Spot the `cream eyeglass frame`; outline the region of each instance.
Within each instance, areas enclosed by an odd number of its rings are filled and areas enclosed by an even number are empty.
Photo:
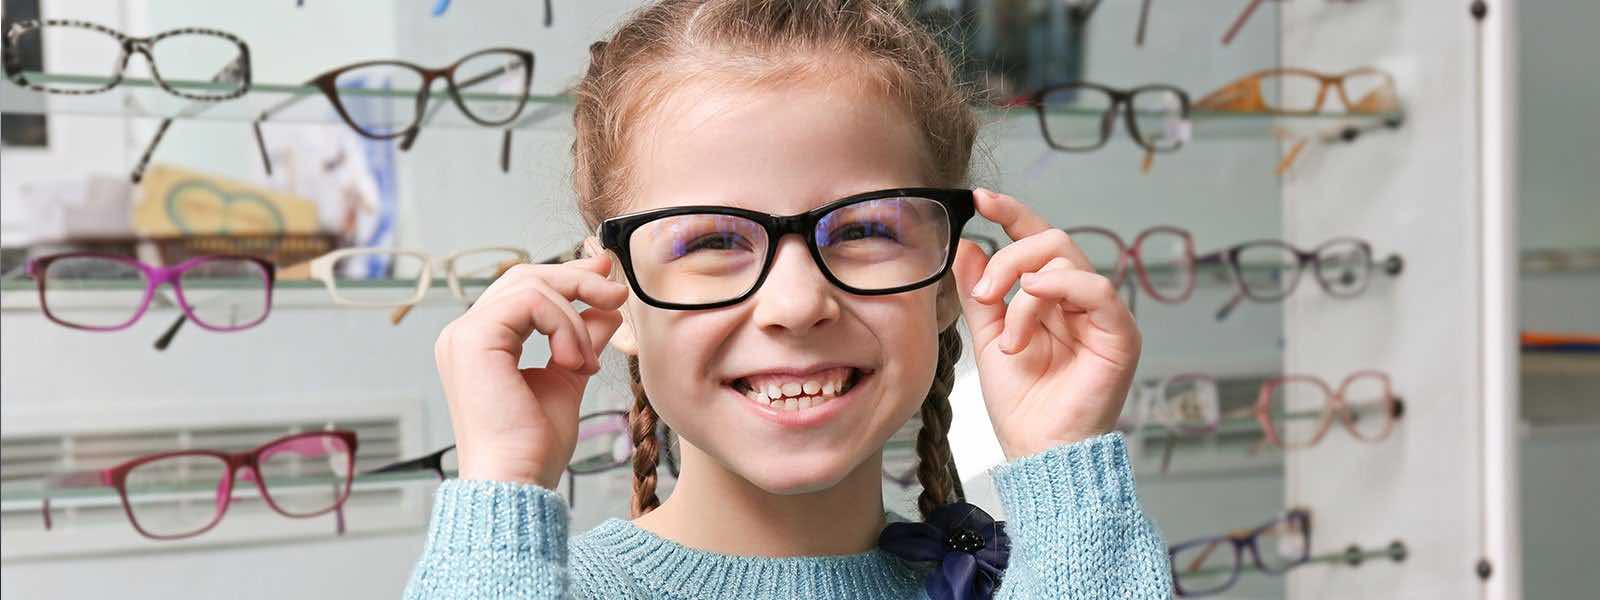
[[[461,257],[478,253],[495,251],[508,253],[515,256],[515,260],[502,262],[491,279],[497,278],[512,266],[531,262],[531,256],[526,250],[507,246],[486,246],[459,250],[439,260],[428,254],[417,250],[372,248],[348,248],[336,250],[313,259],[309,264],[311,278],[322,282],[335,303],[339,305],[376,308],[397,307],[390,320],[398,325],[412,307],[421,301],[432,284],[434,266],[436,261],[445,274],[447,285],[455,297],[465,302],[471,303],[462,288],[455,264]],[[397,301],[362,301],[341,297],[335,277],[334,268],[338,261],[350,256],[383,255],[395,257],[411,257],[419,260],[422,265],[415,290],[410,297]]]

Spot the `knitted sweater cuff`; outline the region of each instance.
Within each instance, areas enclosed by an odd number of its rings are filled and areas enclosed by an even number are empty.
[[[568,550],[568,510],[563,498],[557,493],[537,485],[475,480],[448,480],[440,485],[436,495],[428,544],[432,552],[486,556],[520,556],[565,564]]]
[[[1008,520],[1008,531],[1046,529],[1099,517],[1140,516],[1142,512],[1135,491],[1135,486],[1124,438],[1121,433],[1114,432],[1069,444],[1064,444],[996,467],[992,475]]]

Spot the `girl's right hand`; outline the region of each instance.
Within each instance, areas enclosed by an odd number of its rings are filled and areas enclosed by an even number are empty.
[[[435,357],[451,415],[460,478],[536,484],[554,490],[575,450],[579,406],[589,377],[599,370],[599,353],[622,322],[618,310],[629,294],[625,285],[607,278],[612,262],[604,255],[553,265],[517,265],[488,287],[465,314],[445,327],[436,342]],[[545,367],[518,369],[525,341],[536,331],[549,338],[551,359]],[[571,304],[575,299],[591,306],[579,314]]]

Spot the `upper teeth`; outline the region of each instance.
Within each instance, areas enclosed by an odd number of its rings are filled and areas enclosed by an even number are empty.
[[[810,408],[846,391],[853,368],[835,368],[808,375],[804,379],[790,376],[766,375],[753,376],[743,379],[747,389],[745,393],[753,399],[776,408],[792,410]]]

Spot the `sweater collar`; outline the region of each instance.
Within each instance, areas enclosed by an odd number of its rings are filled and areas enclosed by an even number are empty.
[[[581,536],[577,542],[591,546],[601,556],[612,556],[633,575],[636,585],[676,597],[716,599],[827,598],[866,600],[901,600],[921,597],[927,567],[910,564],[877,548],[858,554],[800,557],[760,557],[728,555],[687,547],[640,528],[628,521],[612,517]],[[886,517],[890,523],[906,520],[890,512]]]

